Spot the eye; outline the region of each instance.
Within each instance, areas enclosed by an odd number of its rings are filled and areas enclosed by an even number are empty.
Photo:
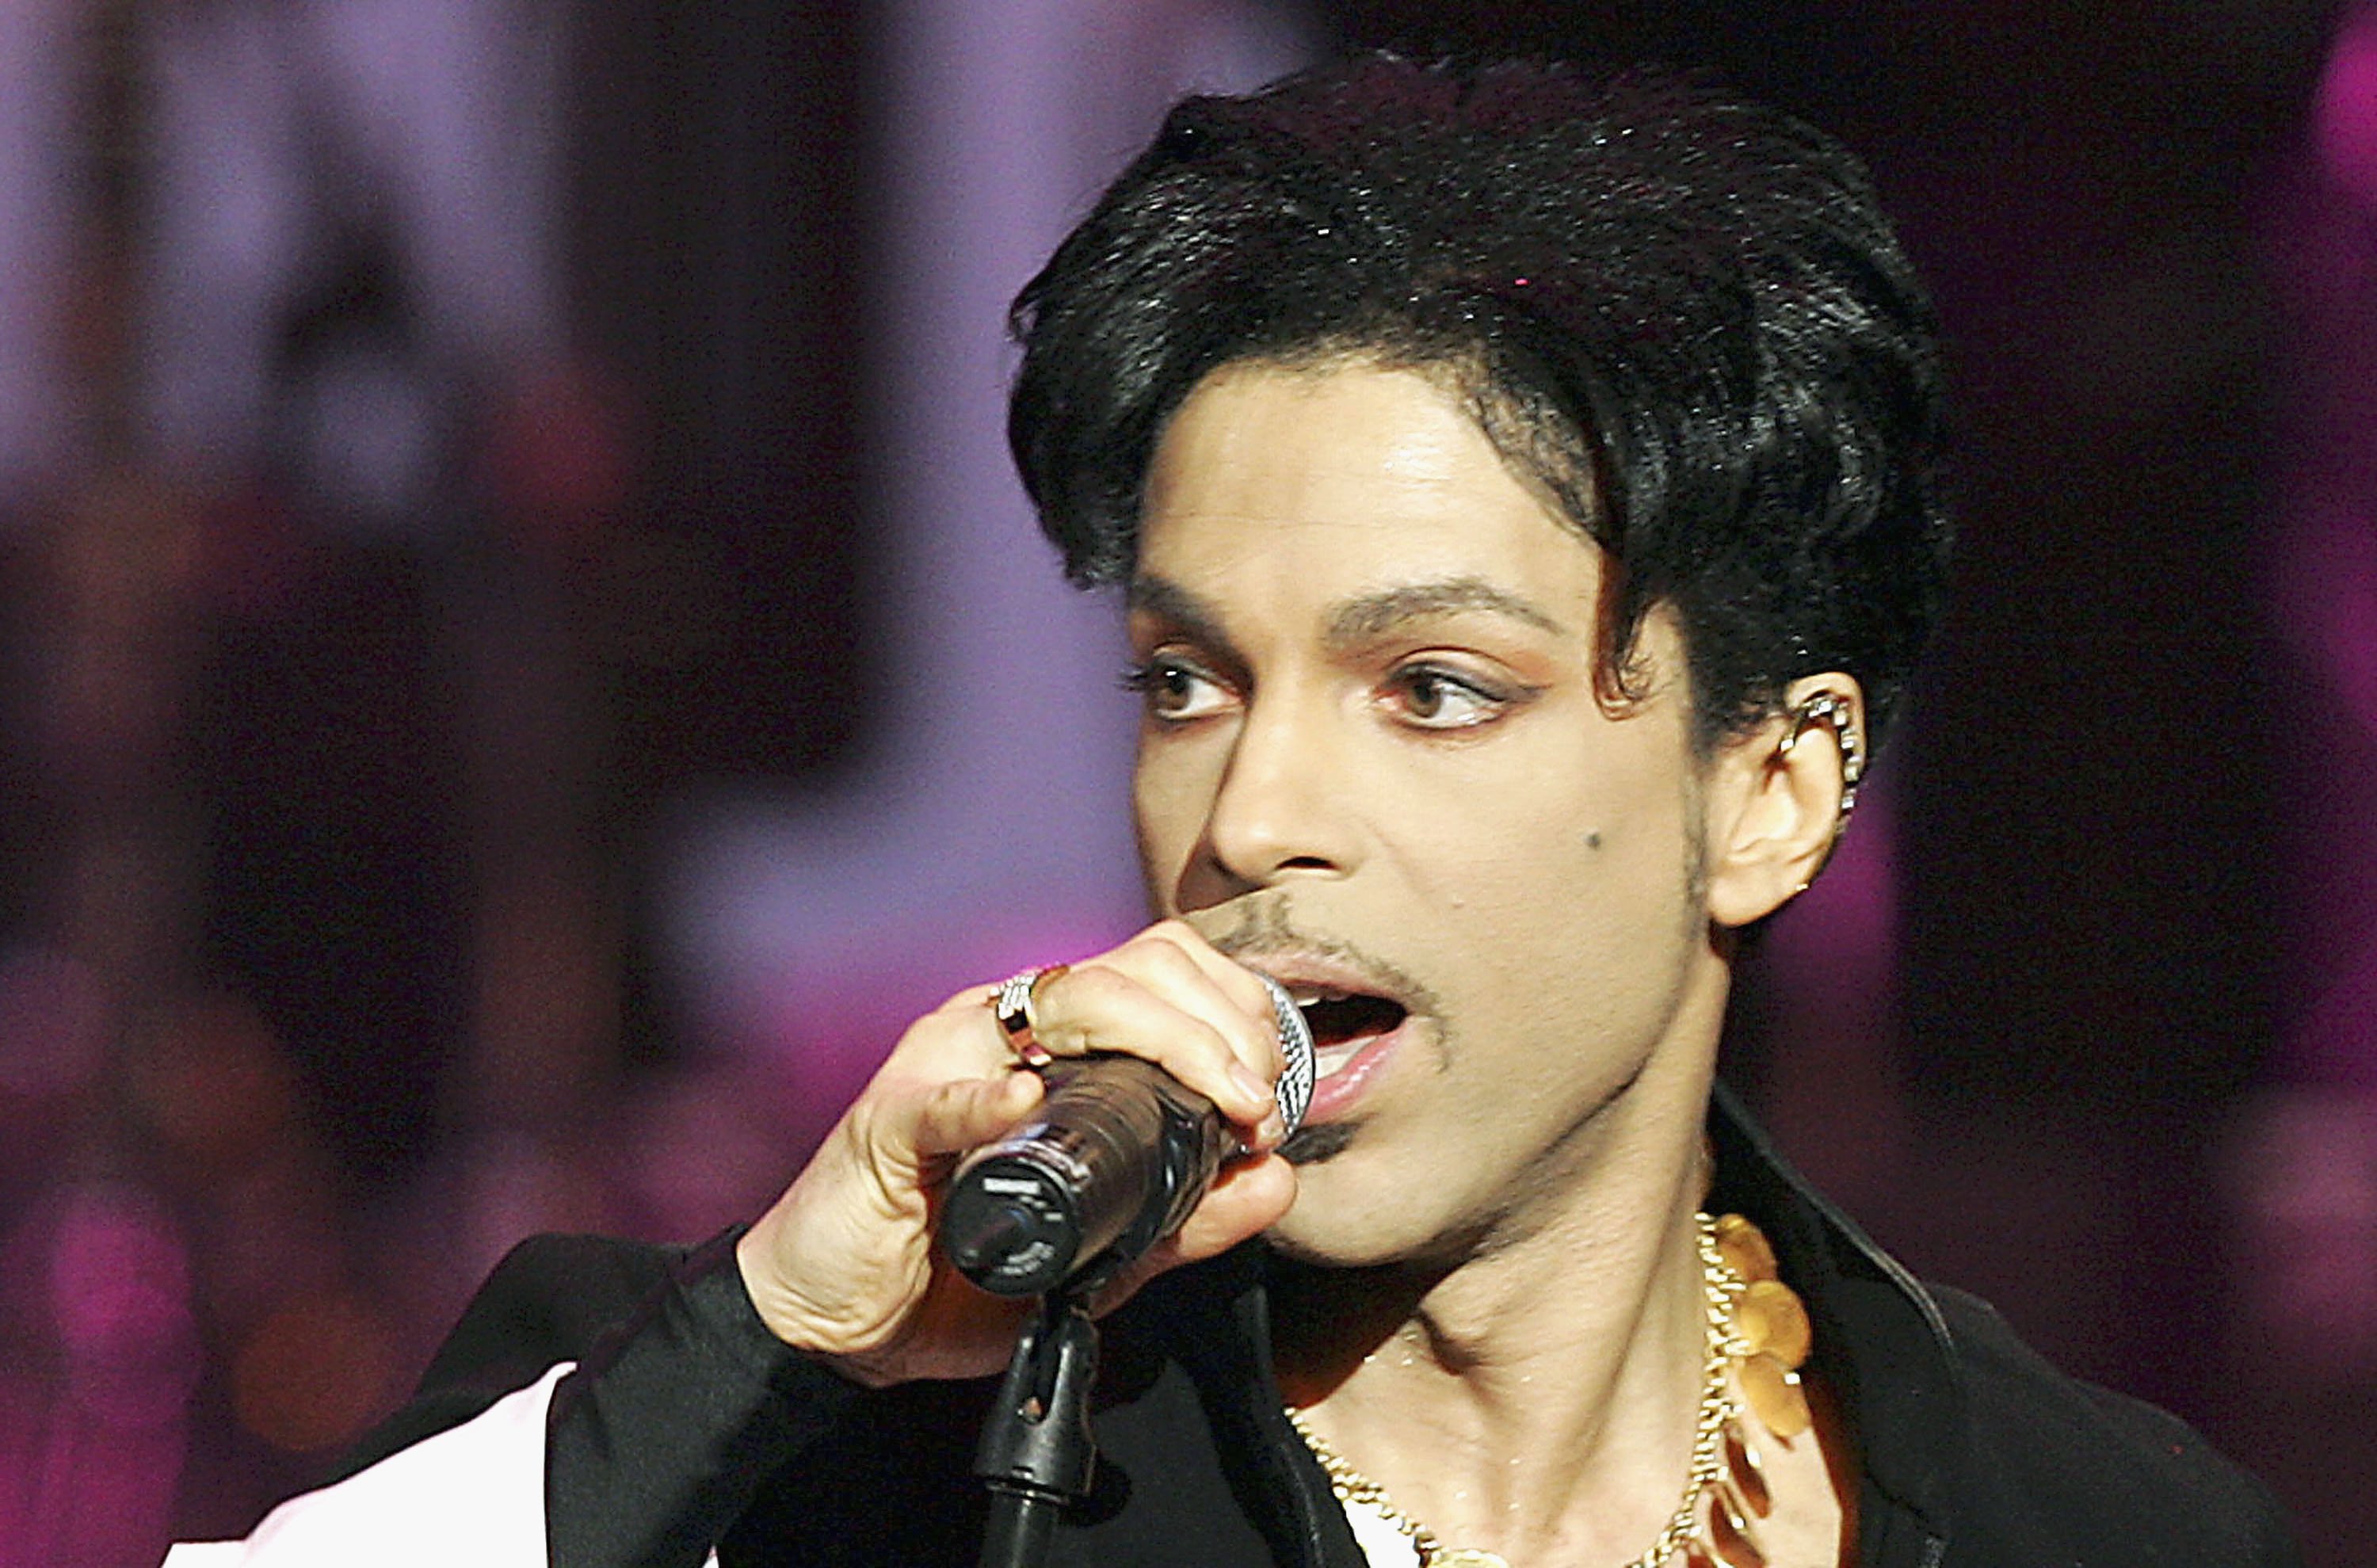
[[[1139,694],[1148,716],[1166,722],[1184,722],[1207,716],[1225,706],[1228,693],[1217,678],[1192,661],[1177,654],[1158,653],[1127,669],[1122,678],[1123,687]]]
[[[1399,718],[1415,727],[1432,730],[1471,729],[1496,721],[1529,693],[1510,689],[1430,664],[1414,664],[1394,670],[1387,684],[1387,700],[1400,709]]]

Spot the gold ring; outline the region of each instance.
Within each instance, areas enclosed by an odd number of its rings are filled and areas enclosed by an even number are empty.
[[[1034,1069],[1044,1067],[1055,1059],[1036,1039],[1035,990],[1041,981],[1066,972],[1068,965],[1061,964],[1025,970],[1005,980],[986,999],[1008,1045],[1025,1066]]]

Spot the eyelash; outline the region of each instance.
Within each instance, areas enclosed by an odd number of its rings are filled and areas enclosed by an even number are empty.
[[[1380,687],[1383,698],[1404,704],[1402,721],[1419,730],[1439,734],[1482,729],[1535,695],[1535,688],[1510,688],[1431,661],[1417,661],[1394,667]],[[1123,688],[1139,696],[1154,720],[1177,723],[1201,715],[1163,712],[1154,708],[1155,700],[1165,685],[1176,679],[1222,686],[1220,679],[1193,661],[1173,654],[1156,654],[1126,667],[1119,681]],[[1451,722],[1432,722],[1431,717],[1411,711],[1421,687],[1448,690],[1475,705],[1476,712]]]
[[[1483,711],[1472,716],[1449,723],[1429,723],[1415,712],[1409,719],[1422,729],[1440,732],[1475,729],[1493,723],[1529,693],[1511,691],[1485,682],[1470,675],[1424,661],[1400,666],[1392,672],[1385,685],[1409,701],[1416,698],[1418,687],[1427,684],[1461,693]]]
[[[1218,685],[1214,676],[1192,662],[1172,654],[1155,654],[1128,666],[1122,674],[1120,683],[1123,688],[1139,696],[1147,706],[1151,715],[1159,718],[1176,717],[1155,712],[1153,703],[1161,687],[1176,676]]]

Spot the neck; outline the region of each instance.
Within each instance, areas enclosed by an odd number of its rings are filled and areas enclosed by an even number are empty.
[[[1706,1066],[1663,1082],[1648,1071],[1580,1134],[1578,1147],[1548,1172],[1544,1193],[1470,1240],[1449,1261],[1344,1271],[1286,1263],[1274,1293],[1282,1386],[1324,1439],[1446,1541],[1490,1547],[1519,1562],[1627,1562],[1655,1536],[1675,1505],[1686,1474],[1705,1359],[1702,1281],[1692,1228],[1703,1185],[1701,1154]]]

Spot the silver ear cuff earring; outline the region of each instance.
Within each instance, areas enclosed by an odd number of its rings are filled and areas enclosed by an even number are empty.
[[[1821,724],[1832,731],[1841,754],[1842,793],[1834,833],[1836,840],[1854,810],[1865,760],[1852,705],[1837,692],[1823,689],[1807,698],[1791,710],[1791,723],[1778,748],[1778,754],[1787,757],[1807,729]]]

